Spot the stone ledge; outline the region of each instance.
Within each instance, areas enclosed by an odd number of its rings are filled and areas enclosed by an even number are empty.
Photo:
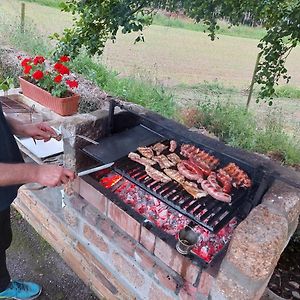
[[[225,259],[232,263],[240,272],[251,278],[256,280],[265,279],[271,275],[272,273],[288,238],[288,226],[286,218],[280,214],[270,210],[266,205],[259,205],[251,211],[249,215],[236,229],[226,255]]]
[[[300,189],[291,186],[279,180],[276,180],[273,185],[264,197],[262,203],[267,206],[275,209],[285,215],[288,221],[289,225],[289,229],[298,218],[300,214]]]

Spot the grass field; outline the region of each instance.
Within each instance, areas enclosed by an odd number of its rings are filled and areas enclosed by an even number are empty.
[[[249,86],[257,52],[257,39],[252,39],[220,35],[218,40],[212,42],[206,34],[201,32],[162,26],[153,25],[145,31],[146,43],[133,44],[135,34],[127,35],[119,35],[116,43],[108,42],[103,56],[101,60],[110,68],[117,70],[123,76],[141,74],[169,86],[174,86],[182,83],[187,84],[196,84],[205,81],[217,80],[228,86],[234,86],[240,88],[245,88]],[[72,21],[71,17],[54,8],[26,2],[26,14],[46,36],[54,32],[61,32],[63,28],[70,25]],[[292,76],[291,85],[300,86],[300,47],[291,54],[287,64],[289,71]],[[17,17],[20,10],[20,0],[0,0],[0,10],[8,16]]]

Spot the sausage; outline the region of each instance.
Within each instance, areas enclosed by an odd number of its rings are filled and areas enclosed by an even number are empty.
[[[215,199],[223,202],[227,202],[227,203],[231,202],[231,196],[227,194],[222,191],[216,189],[208,180],[203,180],[201,184],[202,189],[205,191]]]
[[[179,163],[178,162],[177,167],[179,172],[186,178],[190,180],[194,180],[197,181],[203,179],[201,175],[197,173],[195,169],[187,162],[189,161],[183,161]]]
[[[195,159],[192,155],[192,157],[190,157],[190,161],[200,169],[204,176],[206,176],[206,177],[210,175],[211,171],[206,163],[205,163],[198,159],[199,160]]]
[[[229,176],[221,175],[223,174],[218,173],[217,176],[217,180],[221,183],[222,187],[222,191],[225,193],[229,194],[230,193],[232,188],[232,184]]]
[[[208,176],[207,180],[214,188],[218,190],[222,190],[221,186],[219,185],[217,180],[217,176],[215,172],[210,172],[212,173]]]

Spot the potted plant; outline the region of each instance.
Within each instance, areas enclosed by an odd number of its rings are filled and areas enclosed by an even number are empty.
[[[24,95],[49,108],[53,111],[63,116],[70,116],[78,111],[79,95],[70,90],[78,87],[78,82],[75,80],[70,78],[70,71],[68,67],[68,63],[70,60],[68,56],[64,56],[60,57],[59,61],[54,63],[53,65],[46,64],[45,58],[42,56],[37,56],[33,58],[20,58],[24,76],[19,77],[20,82],[20,86]]]

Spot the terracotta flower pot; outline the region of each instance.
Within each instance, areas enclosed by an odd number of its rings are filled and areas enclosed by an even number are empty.
[[[73,95],[65,98],[60,98],[53,96],[48,92],[20,77],[19,76],[20,86],[24,95],[39,103],[44,106],[49,108],[53,111],[60,115],[65,116],[69,116],[77,113],[80,95],[73,93],[71,94]]]

